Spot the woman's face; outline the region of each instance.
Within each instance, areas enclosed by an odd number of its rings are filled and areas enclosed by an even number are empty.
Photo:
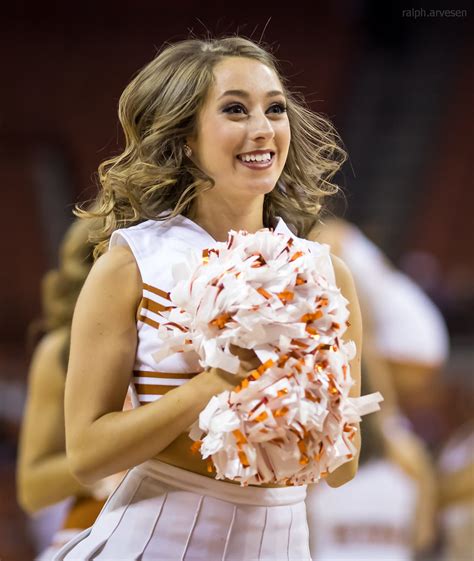
[[[214,67],[215,80],[198,115],[196,135],[187,142],[193,152],[191,158],[215,183],[214,191],[235,200],[252,197],[270,192],[278,181],[284,167],[288,153],[291,134],[286,108],[286,101],[281,83],[273,70],[260,62],[248,58],[228,57]]]

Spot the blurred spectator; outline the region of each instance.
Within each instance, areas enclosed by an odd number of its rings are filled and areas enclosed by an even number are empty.
[[[419,288],[403,274],[393,269],[380,250],[355,227],[341,220],[332,219],[314,229],[311,238],[330,245],[331,251],[343,259],[351,270],[359,296],[364,325],[363,362],[363,382],[384,395],[384,403],[379,416],[381,427],[386,435],[384,450],[391,463],[389,470],[386,464],[380,466],[380,477],[394,469],[402,470],[405,478],[410,478],[416,482],[416,492],[419,496],[412,511],[416,513],[416,528],[408,544],[417,551],[428,550],[435,540],[434,522],[436,503],[435,477],[433,463],[425,445],[414,433],[400,406],[400,402],[405,405],[413,400],[419,405],[430,393],[430,386],[437,377],[439,367],[445,361],[448,351],[448,336],[442,317],[435,307]],[[348,502],[352,501],[352,493],[349,485],[338,491]],[[384,493],[381,487],[379,496],[382,502],[372,504],[375,510],[383,504],[384,499],[390,504],[390,497],[382,497]],[[314,524],[318,537],[320,521],[315,519]],[[374,479],[378,474],[378,468],[372,466]],[[361,476],[360,471],[355,480]]]
[[[444,540],[444,561],[465,561],[474,557],[474,422],[472,419],[456,431],[444,447],[439,458],[439,482],[440,523]]]
[[[66,516],[61,529],[55,533],[52,546],[40,556],[41,561],[51,559],[56,549],[81,530],[91,526],[117,480],[104,480],[94,487],[86,488],[76,480],[70,472],[65,450],[64,394],[70,339],[70,329],[74,307],[81,288],[93,263],[92,248],[88,241],[89,220],[76,220],[67,232],[60,250],[60,261],[58,269],[48,272],[43,279],[42,292],[43,319],[32,326],[33,330],[45,333],[34,350],[30,366],[28,394],[20,438],[17,474],[17,490],[19,503],[29,514],[45,512],[44,516],[35,515],[36,525],[48,538],[57,527],[58,517]]]
[[[426,511],[423,502],[432,500],[426,494],[422,479],[407,470],[403,461],[399,463],[396,451],[388,447],[389,439],[382,431],[381,417],[379,413],[367,416],[361,425],[363,443],[358,473],[354,479],[340,488],[331,488],[323,482],[309,487],[307,501],[308,521],[310,529],[310,547],[313,561],[380,561],[386,559],[392,561],[408,561],[413,559],[421,545],[425,546],[426,522],[420,514]]]
[[[449,354],[449,341],[447,329],[442,314],[417,284],[392,266],[377,246],[366,237],[357,227],[339,219],[331,219],[313,230],[311,237],[331,246],[331,250],[345,261],[353,275],[360,301],[364,323],[364,345],[363,356],[370,357],[372,363],[377,362],[373,383],[385,396],[384,412],[398,416],[401,410],[410,417],[421,410],[432,411],[437,407],[437,393],[440,370]],[[425,426],[416,426],[417,430],[424,436]]]

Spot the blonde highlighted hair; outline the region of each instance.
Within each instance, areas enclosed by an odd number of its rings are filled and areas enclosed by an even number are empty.
[[[98,172],[101,189],[95,202],[94,211],[78,208],[75,213],[81,217],[101,216],[104,220],[103,225],[91,233],[96,244],[95,255],[105,251],[109,237],[115,229],[131,226],[147,219],[160,219],[181,214],[188,215],[191,211],[193,200],[200,192],[213,188],[214,182],[191,162],[184,154],[185,139],[194,135],[199,111],[214,80],[213,71],[216,64],[226,57],[243,57],[257,60],[274,70],[282,83],[287,99],[287,109],[292,138],[287,160],[278,184],[264,199],[264,224],[269,227],[277,214],[294,226],[299,235],[305,236],[315,222],[325,196],[337,193],[338,187],[331,180],[346,158],[337,133],[329,121],[309,110],[298,96],[290,92],[278,69],[277,61],[270,52],[254,42],[242,37],[234,36],[218,39],[190,39],[167,46],[148,64],[141,70],[125,89],[119,101],[119,117],[125,136],[125,147],[122,153],[101,163]]]
[[[68,229],[61,243],[59,254],[59,262],[57,268],[49,271],[44,275],[41,288],[44,325],[46,331],[64,327],[70,327],[74,309],[79,294],[93,263],[93,246],[89,241],[89,229],[92,223],[82,220],[75,220]]]

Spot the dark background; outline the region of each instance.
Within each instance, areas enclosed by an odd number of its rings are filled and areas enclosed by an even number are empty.
[[[185,39],[192,33],[197,36],[239,33],[271,44],[293,86],[305,96],[312,109],[330,116],[339,131],[351,158],[338,179],[346,194],[345,214],[379,244],[396,265],[403,268],[428,291],[446,317],[452,341],[452,357],[444,375],[447,386],[472,391],[471,374],[474,294],[473,223],[474,195],[473,182],[474,134],[473,130],[474,74],[473,10],[466,2],[433,2],[423,8],[425,14],[416,15],[410,4],[368,1],[259,4],[249,7],[238,3],[146,2],[48,3],[18,2],[3,6],[0,27],[1,78],[0,99],[1,254],[3,263],[0,283],[0,469],[1,480],[0,523],[0,559],[9,560],[30,559],[31,551],[23,514],[15,504],[13,479],[17,435],[25,396],[28,361],[26,327],[40,314],[39,289],[42,274],[55,265],[59,241],[71,220],[73,204],[95,194],[95,173],[99,163],[120,149],[122,139],[116,115],[119,96],[135,72],[151,59],[164,42]],[[436,448],[458,421],[453,410],[433,441]],[[462,14],[428,16],[433,9],[459,10]]]

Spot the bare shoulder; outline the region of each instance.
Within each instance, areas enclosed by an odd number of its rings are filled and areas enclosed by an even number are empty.
[[[116,246],[98,258],[94,264],[84,285],[80,298],[83,301],[85,297],[96,296],[104,297],[108,300],[115,299],[118,293],[130,303],[138,303],[142,294],[142,281],[139,269],[131,250],[124,246]]]
[[[49,332],[41,338],[34,351],[33,356],[33,361],[38,359],[50,361],[52,362],[58,359],[64,347],[68,340],[71,331],[66,327],[55,329]]]
[[[129,276],[136,280],[140,278],[140,275],[137,263],[130,249],[125,246],[115,246],[99,257],[92,267],[91,273],[94,272],[94,276],[102,276],[100,275],[110,276],[121,275],[122,277]]]
[[[41,340],[36,347],[33,354],[29,370],[29,400],[40,399],[42,403],[48,402],[52,396],[63,395],[66,372],[65,364],[63,362],[63,358],[66,345],[69,345],[70,329],[65,327],[56,329],[46,334]]]
[[[344,293],[344,289],[352,291],[354,286],[353,278],[349,268],[341,258],[331,253],[330,255],[334,270],[336,279],[336,284]]]

